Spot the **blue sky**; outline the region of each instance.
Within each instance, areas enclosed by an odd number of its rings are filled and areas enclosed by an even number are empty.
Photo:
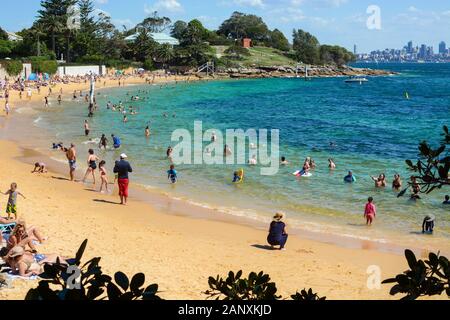
[[[450,44],[450,0],[430,0],[426,1],[410,0],[246,0],[94,0],[97,10],[106,11],[118,26],[125,25],[130,28],[155,10],[169,17],[174,21],[180,19],[184,20],[199,19],[209,28],[217,28],[223,20],[229,17],[233,11],[252,13],[262,16],[270,28],[280,28],[290,40],[293,28],[301,28],[315,34],[321,43],[342,45],[352,50],[355,43],[359,52],[367,52],[374,49],[393,48],[400,48],[410,40],[417,44],[425,43],[433,46],[437,49],[438,43],[443,40]],[[16,31],[24,27],[29,27],[39,8],[39,0],[3,0],[0,15],[0,26],[7,30]],[[367,9],[371,4],[380,7],[381,29],[368,29],[366,23],[369,16]]]

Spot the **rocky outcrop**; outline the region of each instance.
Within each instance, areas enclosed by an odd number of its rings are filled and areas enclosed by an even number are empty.
[[[305,67],[300,66],[297,70],[294,66],[255,66],[253,67],[231,68],[226,68],[219,71],[215,76],[222,78],[249,78],[247,79],[256,78],[279,78],[299,76],[304,78],[305,74]],[[352,76],[358,75],[371,76],[384,76],[398,74],[390,71],[364,68],[356,68],[348,66],[338,66],[328,65],[326,66],[308,66],[308,76],[313,77],[329,77]]]

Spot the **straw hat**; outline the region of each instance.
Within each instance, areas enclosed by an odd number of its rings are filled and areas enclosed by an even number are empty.
[[[277,212],[274,217],[273,216],[274,221],[279,222],[283,220],[284,220],[285,216],[286,216],[284,212]]]
[[[9,257],[13,258],[24,255],[25,251],[21,246],[17,246],[13,248],[12,248],[9,254]]]

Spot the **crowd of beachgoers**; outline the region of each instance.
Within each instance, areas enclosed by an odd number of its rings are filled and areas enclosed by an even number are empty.
[[[39,252],[39,245],[48,240],[35,226],[28,226],[25,221],[20,218],[17,202],[19,197],[26,199],[16,183],[12,183],[7,191],[2,193],[8,197],[5,213],[8,217],[0,217],[0,235],[2,243],[1,255],[6,267],[11,273],[21,277],[30,277],[39,275],[42,271],[44,265],[59,262],[67,265],[67,259],[58,254],[51,254]],[[30,82],[17,80],[12,83],[7,82],[2,84],[4,92],[5,112],[9,113],[8,99],[10,90],[18,90],[20,94],[27,91],[27,96],[31,97],[28,92],[33,89],[40,94],[43,87],[48,90],[44,98],[45,107],[49,106],[48,97],[58,95],[57,100],[60,105],[62,99],[63,87],[55,95],[51,89],[57,84],[76,83],[83,83],[87,85],[91,78],[91,74],[83,77],[53,77],[47,81]],[[99,158],[93,148],[89,148],[86,160],[87,168],[80,182],[85,183],[91,178],[96,191],[110,193],[109,187],[112,183],[106,165],[106,161]],[[114,184],[118,185],[121,206],[127,204],[129,193],[130,175],[133,171],[132,166],[128,160],[127,154],[122,153],[114,165]],[[288,237],[285,220],[286,214],[278,211],[271,222],[267,241],[273,248],[277,247],[281,250],[285,249]],[[128,117],[139,114],[139,110],[132,106],[133,102],[145,100],[145,90],[140,90],[137,95],[127,94],[128,101],[114,103],[109,100],[105,107],[105,112],[116,112],[122,118],[124,123],[128,123]],[[113,133],[110,141],[105,133],[95,140],[91,136],[91,126],[88,118],[82,124],[85,135],[93,145],[98,145],[98,150],[110,148],[121,151],[122,145],[120,138]],[[75,180],[79,157],[76,146],[73,142],[66,146],[63,142],[53,143],[52,149],[64,152],[68,162],[70,182]],[[312,175],[316,169],[316,162],[309,156],[304,162],[302,168],[293,174],[299,179],[306,179]],[[364,217],[368,226],[372,226],[377,214],[377,210],[374,197],[369,197],[368,201],[364,208]],[[178,180],[178,173],[172,160],[173,149],[169,146],[166,153],[168,164],[167,176],[169,183],[176,184]],[[117,86],[124,86],[129,76],[125,75],[109,77],[95,77],[95,82],[106,85],[106,79],[117,81]],[[428,215],[424,218],[422,229],[423,233],[433,233],[435,221],[434,215]],[[411,199],[415,201],[420,200],[420,186],[412,176],[409,184],[411,188]],[[72,94],[72,99],[81,103],[90,104],[89,94],[75,89]],[[371,177],[376,188],[385,188],[389,186],[385,175],[381,174],[377,177]],[[47,165],[43,162],[36,162],[31,173],[44,174],[48,172]],[[393,177],[392,188],[397,192],[401,191],[403,184],[401,175],[397,174]],[[236,184],[244,183],[244,169],[233,172],[232,182]],[[344,183],[357,183],[357,178],[351,170],[343,179]],[[156,75],[140,74],[146,83],[151,84],[155,81]],[[99,110],[94,96],[93,105],[89,110],[89,117]],[[331,157],[328,161],[328,170],[336,170],[337,166],[336,162]],[[143,126],[143,135],[148,138],[152,134],[150,126]],[[286,157],[282,157],[279,163],[283,166],[291,165]],[[229,147],[225,145],[224,156],[232,156],[233,154]],[[162,118],[176,117],[176,114],[163,113]],[[248,165],[257,165],[256,157],[249,160]],[[218,138],[213,134],[210,139],[212,143]],[[450,199],[447,195],[444,204],[450,204]],[[100,181],[98,190],[96,181]],[[334,143],[329,143],[332,148]]]

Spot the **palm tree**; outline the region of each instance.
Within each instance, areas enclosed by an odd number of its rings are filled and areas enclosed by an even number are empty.
[[[43,25],[41,23],[37,23],[37,21],[30,30],[30,31],[35,38],[36,38],[37,44],[37,56],[41,56],[41,46],[40,37],[46,35],[46,33],[44,33]]]
[[[167,63],[171,61],[174,57],[174,52],[172,46],[168,44],[162,44],[157,47],[155,53],[155,60],[163,64],[163,68],[165,68]]]

